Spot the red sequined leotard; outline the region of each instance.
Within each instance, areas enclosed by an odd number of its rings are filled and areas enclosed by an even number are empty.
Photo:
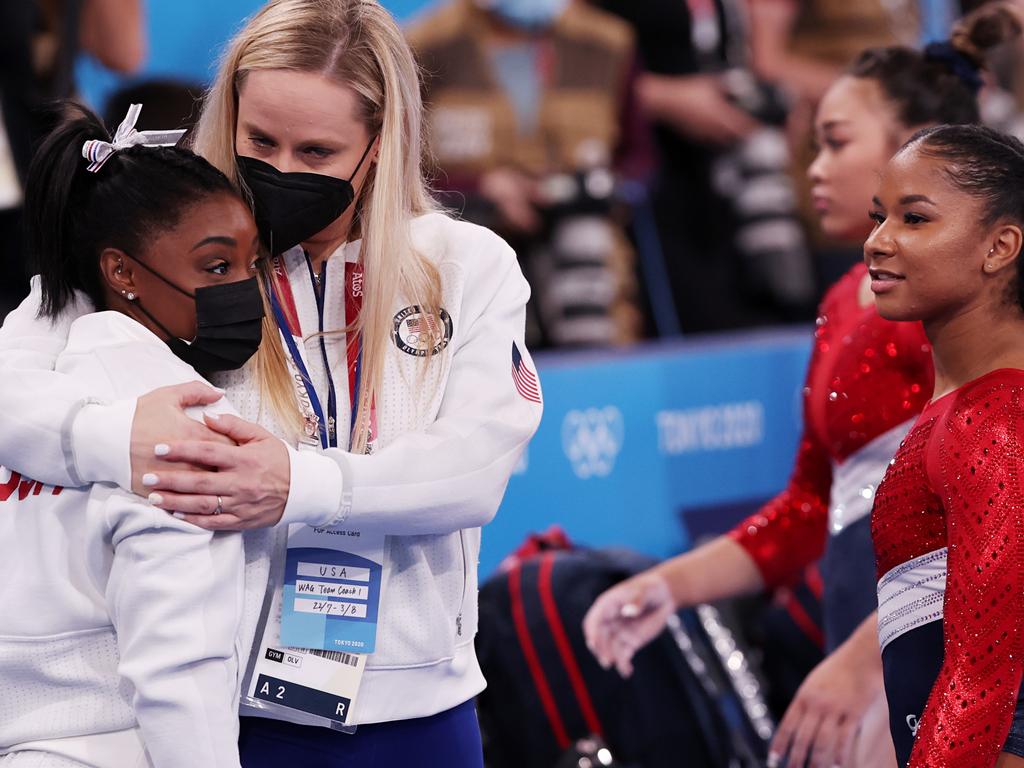
[[[820,307],[813,349],[803,393],[804,428],[793,472],[785,489],[753,515],[742,522],[729,535],[749,552],[769,588],[791,582],[821,556],[825,545],[834,468],[876,438],[917,415],[932,393],[933,380],[930,347],[919,323],[895,323],[881,318],[872,304],[864,308],[859,301],[860,286],[866,274],[866,266],[858,263],[828,291]],[[881,464],[874,482],[880,480],[885,464]]]
[[[1024,650],[1024,370],[1002,369],[988,374],[929,404],[903,443],[876,494],[872,523],[879,578],[879,630],[891,724],[898,755],[912,767],[980,768],[993,765],[1007,737],[1018,696]]]

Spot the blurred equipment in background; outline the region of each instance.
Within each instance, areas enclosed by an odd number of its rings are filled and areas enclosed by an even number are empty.
[[[596,596],[616,582],[651,565],[650,559],[625,550],[575,549],[557,528],[529,539],[482,587],[480,598],[480,629],[476,645],[488,686],[478,699],[487,768],[567,768],[582,765],[599,768],[603,745],[614,765],[624,768],[751,768],[762,765],[774,725],[762,688],[745,647],[715,609],[709,606],[681,612],[668,631],[636,655],[634,674],[625,680],[614,670],[603,670],[586,647],[581,628],[583,616]],[[591,754],[580,754],[581,739],[594,742]]]
[[[21,216],[22,188],[35,143],[50,129],[36,112],[39,106],[49,100],[74,96],[74,64],[79,53],[91,54],[104,65],[116,71],[129,72],[140,66],[145,54],[145,34],[143,29],[141,0],[7,0],[0,4],[0,179],[0,313],[5,313],[20,301],[28,291],[27,271],[21,241]]]
[[[409,38],[424,69],[431,149],[437,164],[436,186],[449,206],[461,211],[464,218],[500,232],[516,250],[533,291],[527,324],[530,346],[602,345],[627,343],[638,339],[644,331],[634,251],[626,236],[628,212],[616,193],[619,179],[642,173],[642,127],[629,125],[636,112],[628,103],[634,56],[631,32],[620,20],[575,0],[449,0],[409,29]]]

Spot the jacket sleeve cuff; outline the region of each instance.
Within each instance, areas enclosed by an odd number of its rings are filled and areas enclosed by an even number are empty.
[[[133,399],[106,403],[85,400],[74,415],[69,428],[65,433],[64,447],[70,475],[81,485],[99,482],[116,484],[126,490],[131,491],[131,463],[130,452],[132,427],[137,401]]]
[[[330,458],[314,451],[299,451],[289,447],[290,469],[290,489],[281,524],[303,523],[308,525],[331,526],[341,522],[342,500],[344,485],[342,472],[337,463]]]

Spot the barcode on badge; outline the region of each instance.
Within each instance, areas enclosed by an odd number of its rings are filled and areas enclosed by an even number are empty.
[[[332,661],[337,662],[354,667],[358,665],[359,661],[357,655],[336,651],[313,649],[292,649],[304,653],[308,653]]]

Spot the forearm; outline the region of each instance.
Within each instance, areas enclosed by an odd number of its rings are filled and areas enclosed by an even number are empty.
[[[56,486],[76,486],[91,482],[114,482],[128,486],[128,437],[134,412],[134,400],[119,401],[110,405],[95,404],[93,391],[81,379],[56,369],[58,356],[65,348],[70,326],[75,319],[92,310],[86,301],[79,296],[55,321],[40,317],[41,295],[39,279],[35,277],[30,294],[20,306],[8,315],[0,329],[0,441],[0,464],[35,480]]]
[[[798,13],[798,5],[788,0],[755,0],[750,3],[751,21],[750,30],[751,67],[760,79],[784,85],[812,101],[817,101],[841,72],[841,68],[810,58],[791,53],[790,48],[791,37]]]
[[[80,40],[82,48],[94,56],[105,66],[113,70],[124,73],[133,72],[141,66],[146,55],[146,37],[143,7],[141,0],[87,0],[82,11],[80,27]]]
[[[878,641],[877,611],[871,613],[843,643],[832,654],[843,656],[850,668],[856,668],[863,676],[869,676],[881,684],[882,674],[881,652]]]
[[[653,571],[664,578],[678,607],[682,608],[697,604],[755,593],[764,588],[764,583],[759,570],[751,557],[740,545],[728,537],[720,536],[688,553],[678,556],[655,567]]]
[[[636,78],[636,101],[643,112],[649,119],[657,121],[668,121],[673,113],[672,107],[673,91],[687,77],[693,77],[684,75],[672,76],[647,73],[643,73]]]

